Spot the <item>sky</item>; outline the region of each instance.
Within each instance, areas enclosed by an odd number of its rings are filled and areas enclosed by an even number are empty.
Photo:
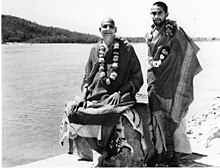
[[[115,20],[118,30],[117,35],[127,37],[141,37],[145,36],[146,32],[150,30],[150,26],[152,22],[150,15],[150,9],[155,0],[2,0],[2,14],[10,15],[22,18],[40,24],[40,25],[57,27],[79,32],[100,35],[99,30],[100,23],[103,18],[110,17]],[[179,26],[181,26],[187,33],[190,37],[220,37],[220,25],[219,20],[220,14],[219,10],[220,4],[220,0],[163,0],[167,3],[169,12],[169,19],[176,20]]]

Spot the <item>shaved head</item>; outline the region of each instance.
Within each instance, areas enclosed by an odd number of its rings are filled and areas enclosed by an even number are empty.
[[[113,19],[109,17],[104,19],[103,19],[101,23],[101,27],[106,24],[109,25],[115,26],[115,23]]]

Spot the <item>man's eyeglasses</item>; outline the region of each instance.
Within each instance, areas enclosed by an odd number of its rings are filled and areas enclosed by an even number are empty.
[[[112,25],[103,25],[102,28],[106,29],[108,26],[111,30],[112,29],[116,28]]]
[[[157,12],[153,12],[149,13],[152,14],[154,16],[158,15],[159,16],[163,14],[164,12],[165,11],[161,11]]]

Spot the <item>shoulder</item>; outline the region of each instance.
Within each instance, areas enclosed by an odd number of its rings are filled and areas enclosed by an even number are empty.
[[[184,33],[185,35],[185,32],[182,27],[178,25],[176,21],[172,20],[169,20],[169,18],[166,22],[166,29],[172,28],[170,29],[172,29],[172,33],[175,35],[176,35]]]
[[[164,26],[165,30],[165,34],[168,36],[173,36],[174,34],[174,37],[179,28],[178,27],[177,22],[173,20],[167,19],[165,23],[165,28]]]
[[[187,46],[185,45],[190,44],[196,52],[199,50],[199,47],[195,44],[193,40],[184,30],[181,26],[177,25],[176,21],[174,25],[175,27],[174,31],[175,30],[174,36],[173,40],[174,38],[175,43],[179,43],[179,45],[183,46]]]
[[[129,41],[122,37],[117,37],[115,38],[118,42],[119,41],[120,50],[125,50],[129,51],[134,48],[133,47],[133,46]]]
[[[181,26],[178,25],[176,21],[172,21],[170,20],[173,26],[173,33],[175,37],[179,39],[180,37],[184,38],[182,37],[186,38],[190,38]]]
[[[100,42],[99,42],[95,44],[91,47],[89,55],[89,60],[96,60],[97,59],[97,55],[99,48],[99,46]]]
[[[98,41],[97,43],[93,45],[91,49],[93,50],[97,50],[99,46],[101,43],[101,41]]]
[[[181,41],[186,39],[190,39],[190,38],[185,32],[182,27],[178,25],[176,21],[171,20],[167,20],[166,22],[165,29],[165,34],[168,36],[172,37],[172,40],[174,41],[178,41],[182,42]]]

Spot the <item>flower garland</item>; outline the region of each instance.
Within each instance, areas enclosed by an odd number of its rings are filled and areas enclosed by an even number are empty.
[[[174,26],[174,21],[167,20],[165,27],[165,35],[169,37],[172,36],[173,36],[173,31],[174,27],[173,24]]]
[[[169,41],[170,39],[173,35],[174,23],[176,22],[169,20],[167,20],[165,24],[165,29],[164,34],[168,37],[167,39],[167,43],[166,43],[167,45],[161,49],[159,50],[161,50],[158,54],[154,56],[154,59],[151,55],[149,58],[149,62],[152,67],[154,67],[158,68],[162,63],[167,56],[168,56],[169,52],[169,45],[167,44],[171,43]],[[146,35],[146,40],[149,47],[150,47],[153,39],[153,32],[155,31],[155,27],[151,32]]]
[[[162,62],[166,57],[169,53],[168,54],[168,49],[167,48],[163,48],[161,51],[161,54],[159,55],[159,59],[155,60],[154,59],[153,57],[149,57],[149,62],[152,67],[154,67],[158,68],[162,63]]]
[[[147,33],[145,37],[147,45],[150,46],[152,42],[153,38],[153,35],[154,29],[149,33]]]
[[[110,85],[112,81],[114,81],[118,75],[117,73],[119,57],[119,42],[116,40],[113,45],[113,63],[112,63],[110,71],[110,75],[108,77],[107,75],[105,67],[105,58],[104,60],[105,52],[105,47],[103,43],[102,42],[99,46],[98,59],[99,57],[99,71],[100,77],[103,81],[105,84]]]

